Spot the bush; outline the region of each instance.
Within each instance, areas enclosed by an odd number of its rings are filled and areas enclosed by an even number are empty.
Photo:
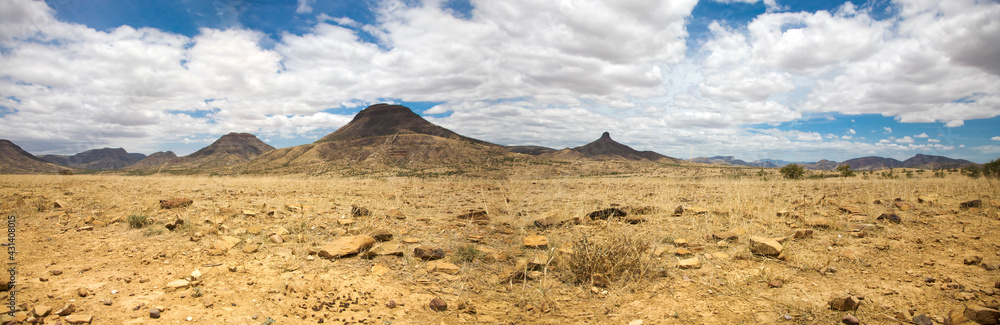
[[[58,172],[60,176],[61,175],[74,175],[74,172],[71,170],[67,169],[63,169]]]
[[[152,223],[152,221],[145,215],[141,215],[135,214],[137,215],[131,215],[126,219],[130,227],[136,229],[142,228]]]
[[[483,255],[475,246],[471,244],[466,244],[468,245],[459,246],[455,251],[453,255],[453,259],[458,262],[471,262],[479,258]]]
[[[836,168],[837,171],[840,172],[841,176],[847,178],[845,177],[850,177],[854,176],[854,172],[851,168],[850,166],[845,164],[846,165],[841,165]]]
[[[977,178],[981,176],[981,172],[980,168],[976,165],[970,165],[963,168],[962,167],[961,173],[971,178]]]
[[[999,158],[982,165],[982,174],[987,177],[1000,178],[1000,158]]]
[[[574,243],[573,256],[568,262],[568,269],[574,283],[589,283],[597,277],[603,277],[608,281],[624,280],[629,281],[637,281],[647,276],[652,268],[652,259],[647,252],[651,245],[648,241],[638,238],[636,233],[628,233],[618,232],[613,234],[609,234],[609,238],[601,238],[585,237]]]
[[[797,164],[793,163],[782,167],[779,171],[785,178],[792,179],[799,179],[803,177],[805,172],[803,167]]]

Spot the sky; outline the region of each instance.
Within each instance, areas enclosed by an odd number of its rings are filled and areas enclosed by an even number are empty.
[[[639,150],[652,150],[672,157],[731,156],[748,161],[767,158],[791,161],[843,160],[870,155],[904,159],[919,153],[986,162],[1000,157],[1000,4],[996,1],[871,0],[867,1],[789,0],[498,0],[297,0],[275,1],[251,0],[92,0],[0,0],[0,139],[9,139],[34,155],[74,153],[112,146],[144,154],[169,150],[184,156],[231,132],[249,132],[278,148],[310,143],[348,123],[363,107],[381,102],[404,104],[430,121],[467,136],[503,145],[540,145],[558,149],[589,144],[607,130],[615,140]]]

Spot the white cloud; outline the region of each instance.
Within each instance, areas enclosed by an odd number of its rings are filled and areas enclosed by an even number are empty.
[[[936,139],[927,139],[928,143],[940,143],[940,140]]]
[[[909,136],[904,136],[906,137],[900,138],[895,140],[896,143],[906,143],[904,144],[914,143],[914,142],[913,138]]]
[[[929,138],[929,137],[926,132],[924,132],[918,135],[915,135],[912,137],[917,138]]]
[[[884,133],[887,134],[892,133],[892,129],[889,127],[883,127]]]
[[[856,131],[853,129],[848,129],[848,132],[851,134],[856,134]]]
[[[996,145],[983,145],[985,146],[981,146],[973,147],[972,149],[980,152],[986,154],[996,154],[1000,153],[1000,146]]]
[[[720,3],[746,3],[751,4],[760,2],[764,3],[768,11],[781,10],[784,8],[778,4],[776,0],[712,0]]]
[[[297,14],[307,14],[312,12],[312,4],[315,3],[315,0],[298,0],[296,11]]]
[[[848,140],[853,139],[853,137],[848,135],[845,135],[841,137],[841,139]]]
[[[993,137],[989,138],[994,141],[1000,141],[1000,136],[995,136]]]

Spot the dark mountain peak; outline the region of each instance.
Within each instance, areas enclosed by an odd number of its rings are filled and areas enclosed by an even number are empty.
[[[584,156],[590,158],[594,157],[609,158],[622,158],[630,160],[638,160],[647,159],[653,161],[669,157],[650,151],[638,151],[626,145],[617,142],[611,139],[609,132],[604,132],[600,138],[590,143],[579,147],[573,148],[570,150],[578,152]]]
[[[485,142],[462,136],[452,131],[429,122],[405,106],[385,104],[371,105],[361,111],[347,124],[330,134],[315,142],[317,143],[346,140],[352,140],[375,137],[405,134],[421,134],[485,144]]]
[[[24,173],[55,172],[63,168],[45,161],[27,152],[11,141],[4,139],[0,139],[0,174],[13,173]]]
[[[210,156],[218,154],[234,154],[249,159],[275,149],[275,148],[265,143],[252,134],[248,133],[240,133],[232,132],[221,137],[210,145],[195,152],[187,156],[189,158],[196,158]]]
[[[606,131],[605,131],[599,139],[600,140],[611,140],[610,133]]]

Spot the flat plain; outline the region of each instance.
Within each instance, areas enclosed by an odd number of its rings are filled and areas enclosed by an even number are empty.
[[[94,324],[200,323],[205,324],[516,324],[531,323],[550,324],[838,324],[848,313],[866,324],[901,324],[926,319],[935,323],[960,322],[969,309],[998,306],[1000,249],[1000,182],[950,173],[937,178],[922,172],[911,178],[861,177],[784,180],[773,170],[764,171],[673,166],[654,173],[586,177],[553,175],[538,178],[230,176],[6,175],[0,178],[0,211],[16,218],[16,298],[15,318],[55,323],[71,319],[54,313],[72,304],[70,315],[91,316]]]

